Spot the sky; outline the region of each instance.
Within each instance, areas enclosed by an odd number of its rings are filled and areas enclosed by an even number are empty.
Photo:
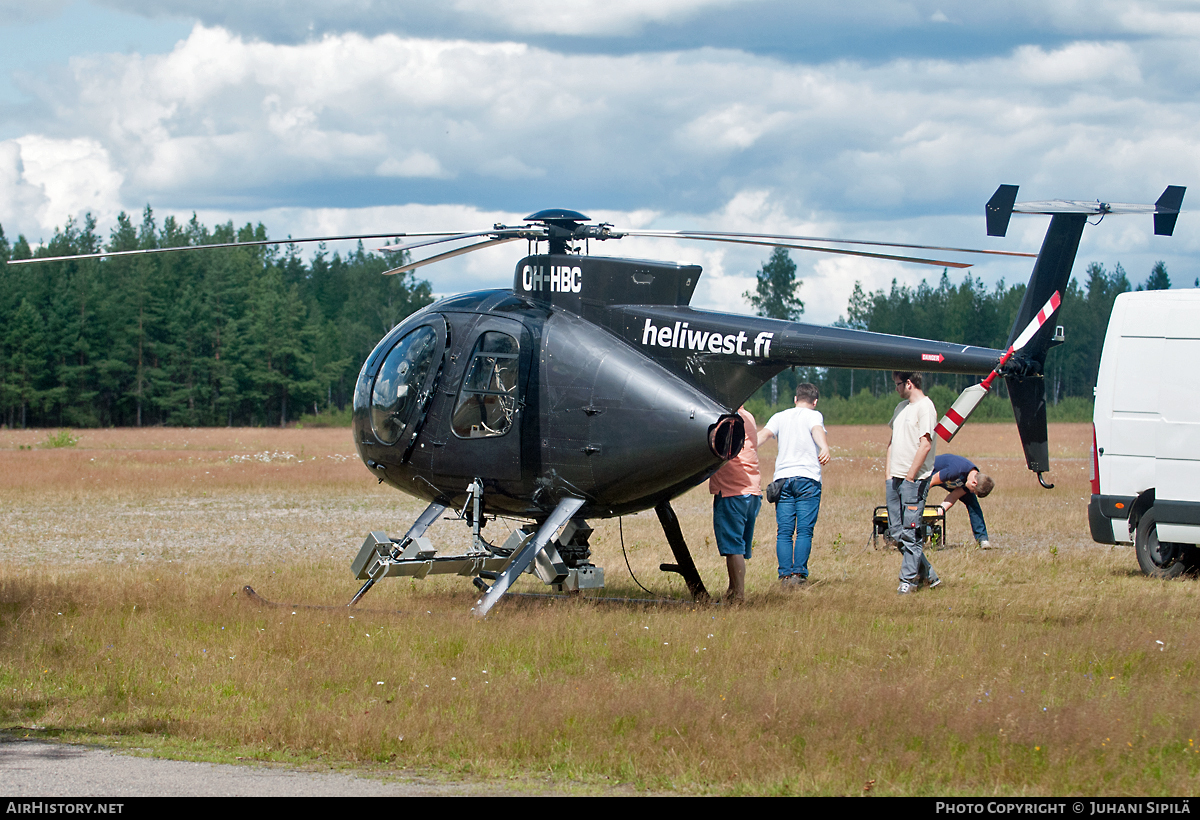
[[[799,234],[1036,252],[1049,218],[1016,216],[1006,238],[986,237],[982,206],[1000,183],[1021,185],[1019,200],[1061,198],[1152,204],[1167,184],[1194,186],[1200,161],[1200,3],[1021,0],[1002,3],[878,0],[841,4],[767,0],[446,0],[442,3],[360,0],[0,0],[0,224],[9,240],[47,241],[68,220],[92,213],[106,236],[121,211],[217,222],[263,223],[273,237],[482,229],[548,208],[570,208],[623,228],[718,230]],[[1200,224],[1185,211],[1173,237],[1154,237],[1149,217],[1111,217],[1085,231],[1075,273],[1092,261],[1123,266],[1136,285],[1163,259],[1175,287],[1190,287],[1200,272]],[[695,262],[705,269],[693,303],[698,307],[751,312],[744,296],[770,249],[627,238],[592,253]],[[842,315],[856,280],[869,290],[940,278],[941,268],[795,252],[807,320],[827,324]],[[438,295],[509,284],[524,246],[515,242],[422,269]],[[953,256],[988,286],[1027,280],[1029,260]]]

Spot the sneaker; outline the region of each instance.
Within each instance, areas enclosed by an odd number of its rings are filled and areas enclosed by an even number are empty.
[[[901,582],[897,589],[897,593],[902,595],[914,593],[919,589],[916,585],[905,582]]]
[[[939,576],[929,583],[929,587],[930,589],[934,588],[938,586],[942,583],[942,580]]]
[[[780,579],[781,585],[785,590],[794,590],[804,586],[807,582],[806,577],[796,574],[784,576]]]
[[[983,539],[978,542],[978,547],[985,550],[990,548],[990,544],[987,539]]]

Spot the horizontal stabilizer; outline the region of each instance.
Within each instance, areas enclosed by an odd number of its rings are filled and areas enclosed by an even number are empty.
[[[1186,189],[1184,186],[1168,186],[1155,204],[1068,200],[1049,200],[1015,203],[1016,186],[1001,185],[987,205],[987,222],[989,235],[1002,236],[1007,228],[1008,220],[1012,213],[1055,215],[1064,214],[1077,214],[1103,216],[1113,214],[1152,214],[1154,218],[1155,235],[1172,235]]]

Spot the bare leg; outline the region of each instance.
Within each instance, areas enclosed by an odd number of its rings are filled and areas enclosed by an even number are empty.
[[[746,570],[745,559],[742,555],[728,555],[726,558],[727,570],[729,577],[729,586],[726,596],[726,600],[732,602],[742,602],[744,598],[744,583]]]

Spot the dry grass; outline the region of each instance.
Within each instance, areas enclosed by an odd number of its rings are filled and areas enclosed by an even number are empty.
[[[996,550],[974,551],[964,510],[952,512],[947,548],[930,555],[945,584],[911,599],[895,596],[898,555],[868,546],[870,510],[880,501],[883,434],[878,428],[831,428],[835,459],[827,472],[809,589],[788,596],[776,589],[770,507],[761,516],[746,605],[737,608],[605,605],[580,601],[505,600],[483,624],[466,614],[476,594],[465,579],[382,582],[353,617],[344,609],[262,608],[238,592],[248,582],[270,599],[340,606],[357,588],[347,566],[367,530],[402,531],[421,506],[376,484],[354,456],[346,430],[83,431],[75,449],[19,449],[45,440],[45,431],[0,432],[0,467],[7,478],[0,517],[0,709],[5,724],[169,746],[176,753],[429,768],[500,778],[538,774],[588,790],[617,783],[684,792],[859,794],[867,786],[882,794],[1192,794],[1200,783],[1194,581],[1158,582],[1139,576],[1131,549],[1095,546],[1088,537],[1085,517],[1090,426],[1061,424],[1051,431],[1058,489],[1046,493],[1025,469],[1010,425],[967,427],[954,446],[994,473],[999,489],[983,503]],[[683,597],[682,582],[656,570],[670,555],[652,512],[622,522],[633,573],[657,595]],[[711,543],[711,499],[702,487],[674,504],[703,575],[711,590],[723,588],[723,569]],[[616,521],[599,523],[592,542],[613,596],[641,595],[626,570]],[[461,541],[463,527],[442,522],[431,533],[439,545]],[[238,458],[264,452],[294,454],[258,461]],[[542,591],[531,578],[520,589]]]

